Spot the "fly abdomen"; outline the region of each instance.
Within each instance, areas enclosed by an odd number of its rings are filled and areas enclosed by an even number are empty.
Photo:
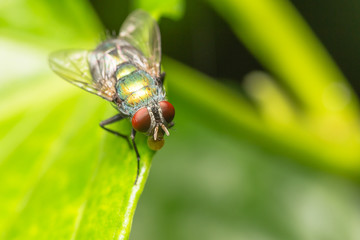
[[[116,79],[119,80],[122,78],[127,76],[133,72],[137,70],[138,70],[138,68],[132,64],[128,62],[121,64],[117,66],[116,73]]]

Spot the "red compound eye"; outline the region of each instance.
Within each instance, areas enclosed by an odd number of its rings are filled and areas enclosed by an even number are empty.
[[[135,130],[142,132],[146,132],[149,130],[151,123],[151,121],[147,108],[141,108],[135,113],[132,119],[132,125]]]
[[[162,111],[162,114],[167,123],[170,123],[173,119],[175,114],[175,110],[172,104],[166,101],[161,101],[159,104]]]

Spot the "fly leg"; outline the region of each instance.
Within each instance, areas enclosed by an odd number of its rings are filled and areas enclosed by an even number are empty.
[[[121,120],[125,118],[120,114],[118,114],[114,116],[108,119],[101,121],[99,125],[100,125],[100,127],[109,132],[116,135],[117,136],[124,138],[128,143],[130,147],[131,148],[132,148],[131,144],[127,135],[122,134],[116,131],[110,129],[104,126]]]
[[[169,129],[173,127],[175,125],[174,122],[170,122],[167,127]]]
[[[131,136],[132,141],[136,155],[137,159],[137,173],[134,185],[136,185],[139,175],[140,167],[140,155],[137,148],[135,141],[135,137],[136,133],[135,129],[132,129]]]
[[[160,75],[160,79],[159,77],[162,87],[164,85],[165,77],[166,73],[164,72],[163,71]]]

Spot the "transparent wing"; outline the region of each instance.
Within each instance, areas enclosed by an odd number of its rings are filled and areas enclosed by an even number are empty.
[[[90,52],[86,50],[65,50],[52,53],[49,58],[49,63],[52,70],[60,76],[69,82],[89,92],[97,95],[109,101],[114,100],[115,88],[115,84],[110,74],[114,72],[116,68],[111,63],[111,59],[105,53]]]
[[[130,14],[127,18],[121,27],[119,37],[122,43],[120,45],[120,52],[125,55],[128,59],[139,67],[148,72],[159,79],[161,71],[161,44],[160,31],[157,22],[146,12],[141,10],[137,10]]]

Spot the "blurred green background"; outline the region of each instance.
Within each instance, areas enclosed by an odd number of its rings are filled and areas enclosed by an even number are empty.
[[[121,237],[123,206],[121,185],[131,185],[131,170],[135,165],[132,153],[124,143],[102,131],[97,123],[115,112],[105,101],[72,86],[51,73],[47,65],[47,56],[51,51],[69,48],[94,48],[107,31],[118,31],[126,16],[136,7],[144,8],[158,18],[162,36],[163,68],[167,74],[168,96],[176,109],[176,124],[163,149],[155,154],[147,183],[136,210],[130,239],[242,239],[265,240],[276,239],[327,240],[360,239],[359,174],[360,156],[359,107],[356,93],[360,92],[358,64],[360,60],[358,39],[360,1],[351,0],[340,1],[268,0],[241,1],[229,0],[116,1],[112,0],[72,1],[0,1],[0,239],[111,239]],[[129,132],[129,123],[120,123],[114,126]],[[142,146],[143,156],[149,152]]]

